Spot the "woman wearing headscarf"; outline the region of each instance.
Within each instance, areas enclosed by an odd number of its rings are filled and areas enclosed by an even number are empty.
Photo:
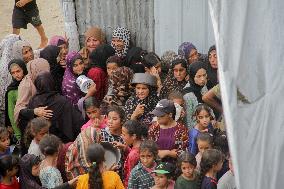
[[[41,183],[39,178],[40,166],[41,161],[39,157],[32,154],[25,154],[21,159],[19,164],[20,166],[20,174],[19,178],[20,182],[20,188],[23,189],[47,189],[41,186]],[[74,180],[67,182],[57,187],[53,188],[54,189],[71,189],[72,187],[71,185],[73,184],[75,180]]]
[[[208,53],[208,60],[206,62],[206,67],[208,78],[207,86],[209,90],[219,83],[218,80],[217,76],[218,66],[217,54],[216,50],[216,46],[214,45],[210,47]]]
[[[3,125],[4,123],[4,119],[5,99],[5,93],[8,86],[11,83],[12,79],[12,78],[8,71],[8,64],[13,58],[13,45],[15,42],[20,40],[20,36],[18,35],[12,34],[8,34],[0,43],[0,64],[1,62],[0,71],[0,124]]]
[[[49,42],[49,45],[56,46],[60,48],[60,52],[58,58],[59,60],[58,61],[60,65],[64,68],[66,67],[66,57],[68,53],[69,49],[69,43],[67,38],[65,37],[67,36],[64,37],[56,35],[52,37]]]
[[[14,119],[14,110],[15,106],[18,96],[18,87],[21,81],[28,73],[25,62],[21,60],[17,59],[14,59],[9,62],[8,66],[8,70],[9,72],[12,76],[13,80],[7,88],[7,90],[5,96],[5,125],[8,126],[12,126],[14,133],[14,135],[18,141],[21,137],[21,132],[19,128],[18,128]]]
[[[162,85],[162,88],[160,94],[160,98],[165,98],[167,99],[169,94],[174,91],[178,92],[182,92],[184,90],[183,89],[187,83],[188,74],[187,71],[187,64],[185,60],[180,56],[177,56],[171,63],[170,71],[169,72],[165,80]]]
[[[127,28],[123,27],[117,27],[113,32],[112,37],[111,46],[115,49],[116,55],[123,58],[123,59],[125,58],[130,47],[130,32]]]
[[[202,96],[204,94],[208,91],[206,84],[207,82],[207,74],[205,65],[202,62],[196,61],[189,66],[189,71],[190,79],[188,83],[185,87],[183,92],[184,94],[184,99],[186,111],[186,117],[187,127],[190,129],[194,127],[196,123],[196,119],[193,119],[193,114],[197,105],[200,103],[203,103]]]
[[[167,50],[169,51],[165,51],[161,57],[161,68],[162,72],[161,77],[162,82],[164,82],[167,76],[171,66],[171,63],[177,55],[176,52],[175,52],[171,50]]]
[[[186,60],[188,64],[189,65],[194,62],[198,60],[202,61],[203,63],[206,59],[206,55],[205,55],[198,53],[197,48],[192,43],[188,42],[185,42],[181,44],[178,49],[178,54],[184,57]]]
[[[24,40],[20,40],[20,41],[15,42],[13,46],[13,55],[14,59],[18,59],[23,60],[26,64],[30,61],[34,59],[34,53],[32,47],[30,43]]]
[[[104,44],[106,43],[106,39],[105,34],[102,30],[101,28],[97,27],[91,27],[86,31],[84,37],[85,35],[85,45],[79,52],[83,59],[84,60],[85,68],[88,68],[89,66],[89,57],[90,53],[96,49],[99,45]]]
[[[135,91],[133,95],[126,101],[124,109],[125,109],[127,119],[130,120],[136,120],[140,121],[149,126],[152,123],[153,115],[149,113],[154,109],[159,99],[157,95],[157,81],[156,77],[146,73],[136,73],[133,77],[132,83],[135,88]]]
[[[27,107],[31,109],[42,107],[48,107],[49,110],[52,110],[53,114],[49,120],[51,121],[51,126],[49,132],[57,136],[61,139],[63,143],[74,141],[77,136],[80,132],[81,127],[84,123],[84,120],[80,111],[69,102],[65,97],[61,95],[55,90],[55,86],[54,81],[52,75],[48,72],[44,72],[38,75],[34,83],[37,91],[36,95],[31,99]]]
[[[86,152],[90,144],[97,143],[99,143],[101,134],[100,135],[100,130],[93,127],[88,127],[88,128],[84,130],[78,135],[76,139],[69,147],[66,153],[65,164],[65,168],[67,175],[67,179],[72,179],[80,175],[85,174],[88,172],[88,168],[90,167],[90,164],[87,159],[87,155]]]
[[[50,72],[53,77],[53,78],[55,81],[55,89],[60,92],[61,92],[61,87],[65,70],[63,66],[61,65],[60,64],[60,56],[59,58],[60,52],[60,48],[56,46],[50,45],[49,45],[43,49],[40,53],[40,58],[42,58],[48,61],[50,65]]]
[[[104,44],[99,46],[90,54],[90,67],[91,67],[88,71],[87,76],[91,79],[93,80],[96,85],[96,92],[94,95],[98,101],[102,101],[106,94],[108,89],[108,82],[106,70],[106,62],[109,57],[115,54],[115,50],[109,45],[108,44]]]

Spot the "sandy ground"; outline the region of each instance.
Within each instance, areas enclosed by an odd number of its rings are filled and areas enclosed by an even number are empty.
[[[47,36],[49,38],[53,36],[54,35],[64,35],[64,25],[63,18],[60,5],[59,0],[37,0],[37,4],[40,12],[40,16]],[[0,40],[1,40],[8,34],[12,33],[12,13],[14,5],[15,0],[0,0]],[[36,29],[30,24],[29,23],[27,30],[23,29],[21,31],[21,36],[32,44],[33,48],[37,48],[38,47],[40,43],[40,39]]]

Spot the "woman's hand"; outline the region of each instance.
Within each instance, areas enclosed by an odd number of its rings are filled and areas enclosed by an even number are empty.
[[[53,114],[53,111],[51,110],[46,109],[49,107],[46,106],[44,107],[39,107],[34,109],[34,114],[39,117],[44,117],[42,118],[48,119],[52,118]]]
[[[145,104],[138,104],[133,113],[131,116],[131,120],[135,120],[142,115],[143,115],[145,106]]]
[[[79,176],[76,177],[69,181],[68,182],[69,185],[76,186]]]

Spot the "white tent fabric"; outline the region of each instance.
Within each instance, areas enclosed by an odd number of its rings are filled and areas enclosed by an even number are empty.
[[[210,0],[209,3],[215,38],[217,47],[219,64],[219,72],[223,104],[229,138],[229,143],[232,155],[238,189],[277,189],[284,188],[284,97],[284,16],[283,12],[284,8],[284,0],[279,0]],[[244,100],[237,99],[237,90],[247,99],[248,103]]]

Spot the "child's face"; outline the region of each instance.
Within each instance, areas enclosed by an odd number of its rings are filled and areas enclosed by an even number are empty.
[[[218,172],[219,171],[222,169],[223,164],[223,160],[219,161],[216,165],[213,166],[214,171]]]
[[[2,136],[0,139],[0,151],[4,152],[5,151],[9,148],[10,142],[10,140],[9,135],[7,136]]]
[[[195,166],[187,162],[182,162],[181,164],[181,168],[182,174],[183,176],[190,179],[191,178],[193,178],[193,174],[194,172]]]
[[[124,141],[127,145],[132,145],[136,137],[134,136],[136,135],[132,136],[128,133],[128,130],[124,127],[122,127],[122,135],[121,135]]]
[[[74,74],[78,75],[82,74],[85,68],[84,62],[80,59],[77,59],[74,63],[72,69]]]
[[[117,63],[113,62],[109,63],[107,65],[107,73],[109,77],[112,75],[112,74],[118,67]]]
[[[210,114],[205,110],[201,110],[197,116],[197,121],[200,126],[204,129],[206,129],[210,122]]]
[[[211,149],[212,147],[209,143],[208,141],[197,140],[197,142],[198,148],[200,153],[203,154],[204,151],[208,149]]]
[[[14,166],[12,169],[7,171],[7,176],[12,177],[16,176],[19,169],[19,167],[18,166]]]
[[[181,98],[174,98],[171,100],[175,103],[180,104],[178,105],[183,106],[184,102],[185,101]]]
[[[161,188],[165,188],[168,184],[168,179],[166,175],[162,174],[160,174],[156,173],[154,177],[155,185],[157,187]]]
[[[117,112],[111,111],[113,112],[109,112],[108,115],[108,122],[107,120],[108,126],[111,132],[114,131],[119,130],[117,129],[121,129],[122,125],[121,124],[121,120],[119,114]]]
[[[38,177],[40,173],[40,162],[39,164],[32,166],[32,175],[36,177]]]
[[[49,127],[45,127],[43,128],[36,134],[34,134],[34,138],[37,144],[41,141],[41,139],[49,133]]]
[[[164,114],[166,115],[157,117],[157,120],[160,125],[166,125],[170,122],[172,121],[172,114]]]
[[[88,118],[92,120],[93,119],[100,119],[101,114],[100,113],[100,109],[96,107],[92,106],[86,109],[86,113],[88,117]]]
[[[140,160],[143,165],[148,168],[149,168],[153,167],[155,158],[153,153],[152,153],[148,150],[147,149],[145,150],[140,151]]]

